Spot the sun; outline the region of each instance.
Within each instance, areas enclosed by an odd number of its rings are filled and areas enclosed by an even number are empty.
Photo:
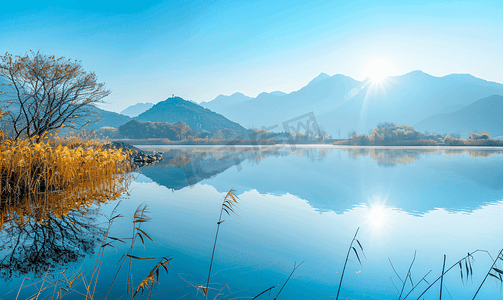
[[[382,83],[388,76],[392,75],[396,72],[396,68],[394,63],[388,59],[382,58],[377,58],[379,59],[374,59],[368,62],[364,67],[363,72],[366,78],[370,79],[371,83]]]

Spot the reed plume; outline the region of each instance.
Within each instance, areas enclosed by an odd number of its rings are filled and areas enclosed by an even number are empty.
[[[210,262],[207,280],[206,287],[198,286],[202,289],[206,300],[208,295],[208,291],[210,280],[213,261],[217,242],[219,230],[220,225],[226,220],[222,220],[223,212],[227,213],[228,216],[230,216],[230,212],[235,213],[234,206],[238,203],[237,201],[238,197],[235,194],[232,188],[226,195],[223,202],[221,207],[219,219],[217,223],[217,228],[211,257]]]

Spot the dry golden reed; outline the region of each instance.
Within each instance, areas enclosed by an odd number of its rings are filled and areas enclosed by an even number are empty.
[[[66,215],[69,210],[99,202],[115,199],[127,191],[127,186],[130,181],[130,167],[128,155],[120,149],[105,149],[101,141],[76,136],[62,137],[47,135],[40,138],[10,140],[0,129],[0,230],[6,221],[17,221],[23,223],[30,221],[43,221],[48,213],[58,216]]]

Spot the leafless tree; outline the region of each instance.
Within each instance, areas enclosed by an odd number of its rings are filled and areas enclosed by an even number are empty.
[[[87,73],[83,68],[80,61],[45,55],[38,52],[31,51],[22,56],[14,56],[8,53],[0,57],[0,75],[5,83],[0,86],[0,92],[8,88],[9,92],[1,95],[6,100],[2,100],[3,108],[10,111],[5,119],[7,127],[11,130],[13,139],[24,137],[40,137],[45,133],[64,127],[81,128],[91,122],[90,117],[94,115],[94,104],[102,102],[103,98],[109,95],[110,91],[106,89],[104,83],[97,83],[97,75],[93,72]]]

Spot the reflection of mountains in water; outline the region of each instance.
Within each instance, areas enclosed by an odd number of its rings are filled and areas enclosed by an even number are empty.
[[[211,178],[223,172],[231,167],[236,166],[240,171],[241,167],[241,163],[247,160],[258,164],[269,156],[309,155],[308,151],[291,151],[286,148],[270,147],[265,146],[259,147],[251,147],[230,147],[190,148],[171,150],[164,152],[163,156],[164,160],[153,165],[142,167],[140,172],[155,182],[172,190],[178,190],[195,184],[203,180]],[[312,153],[310,157],[315,157]]]
[[[467,154],[473,157],[487,158],[503,152],[498,150],[464,149],[392,149],[352,147],[344,148],[297,148],[293,150],[288,147],[273,147],[256,150],[252,147],[231,149],[219,148],[184,148],[164,152],[164,162],[142,168],[142,173],[158,184],[177,190],[215,176],[236,165],[240,170],[242,162],[251,161],[258,164],[268,157],[273,156],[280,159],[269,160],[259,168],[251,169],[247,168],[240,172],[233,172],[230,179],[228,175],[212,179],[210,184],[221,192],[227,192],[229,188],[239,186],[241,192],[255,189],[261,194],[283,195],[287,193],[308,201],[311,206],[321,211],[343,212],[367,201],[378,193],[388,198],[385,205],[398,208],[410,213],[419,214],[439,208],[444,208],[450,211],[472,210],[488,202],[501,199],[503,188],[503,169],[495,163],[486,163],[482,165],[475,160],[465,159],[453,161],[449,158],[441,159],[442,163],[427,163],[428,168],[393,168],[400,165],[409,165],[427,155],[444,155],[449,156]],[[346,157],[336,157],[346,151],[351,158],[368,157],[376,162],[375,167]],[[307,158],[292,163],[292,156]]]

